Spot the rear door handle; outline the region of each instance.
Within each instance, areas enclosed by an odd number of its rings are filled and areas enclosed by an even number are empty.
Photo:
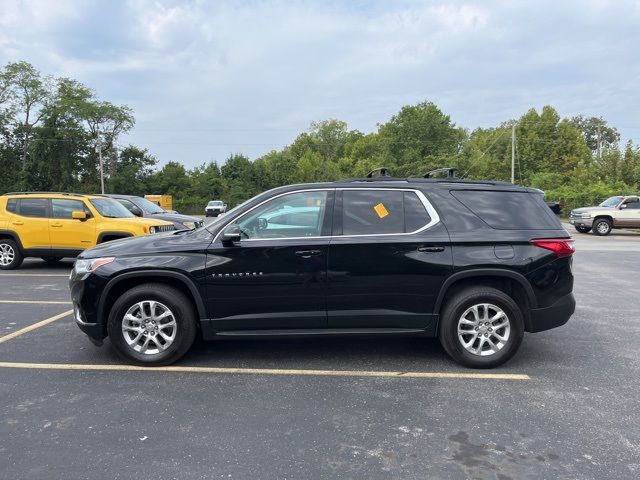
[[[310,258],[312,257],[321,255],[321,250],[301,250],[295,252],[295,255],[304,258]]]
[[[57,222],[55,223],[51,223],[50,226],[55,227],[62,227],[62,224]]]
[[[444,246],[423,246],[418,248],[419,253],[420,252],[442,252],[446,249],[445,248]]]
[[[12,224],[15,225],[22,225],[25,223],[21,221],[13,221]]]

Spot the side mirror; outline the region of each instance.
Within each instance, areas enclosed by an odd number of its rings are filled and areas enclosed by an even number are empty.
[[[223,244],[230,244],[237,243],[241,241],[241,230],[238,224],[233,224],[226,227],[221,236],[221,240]]]
[[[265,218],[259,217],[257,220],[257,229],[259,230],[263,230],[267,229],[268,225],[268,220]]]
[[[619,207],[621,209],[625,209],[627,208],[627,204],[624,204]]]
[[[73,211],[72,214],[72,219],[83,221],[87,220],[87,216],[85,212],[81,211]]]

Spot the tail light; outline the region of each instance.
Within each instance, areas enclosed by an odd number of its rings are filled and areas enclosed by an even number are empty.
[[[553,252],[558,256],[563,257],[571,256],[575,252],[575,248],[573,244],[574,240],[572,239],[535,239],[530,241],[531,245],[549,250]]]

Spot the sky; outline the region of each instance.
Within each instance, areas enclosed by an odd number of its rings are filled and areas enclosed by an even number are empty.
[[[457,125],[467,128],[490,127],[550,103],[564,116],[583,115],[601,116],[621,132],[623,139],[640,143],[640,0],[572,0],[397,1],[203,1],[142,0],[138,1],[0,0],[0,65],[19,60],[28,61],[43,73],[74,78],[94,89],[99,98],[134,108],[137,126],[118,143],[146,147],[162,164],[173,159],[190,167],[214,160],[223,163],[230,153],[243,153],[253,158],[289,144],[314,121],[335,118],[346,121],[349,128],[371,133],[406,104],[434,101]]]

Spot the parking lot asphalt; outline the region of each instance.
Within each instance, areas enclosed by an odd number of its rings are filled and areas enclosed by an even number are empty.
[[[312,479],[319,478],[486,479],[533,478],[628,479],[640,477],[640,325],[637,318],[640,300],[636,294],[640,261],[640,234],[615,231],[609,238],[575,234],[577,250],[574,260],[577,311],[567,325],[551,331],[526,335],[520,352],[505,366],[485,373],[498,374],[496,378],[473,377],[477,371],[463,369],[448,359],[437,341],[417,338],[330,338],[199,342],[172,370],[143,371],[127,368],[106,342],[102,348],[94,348],[74,324],[70,315],[48,322],[70,308],[66,282],[71,262],[51,267],[38,260],[27,260],[20,270],[0,273],[0,477],[15,479],[48,478],[169,478]],[[21,334],[21,329],[45,321],[43,325]]]

